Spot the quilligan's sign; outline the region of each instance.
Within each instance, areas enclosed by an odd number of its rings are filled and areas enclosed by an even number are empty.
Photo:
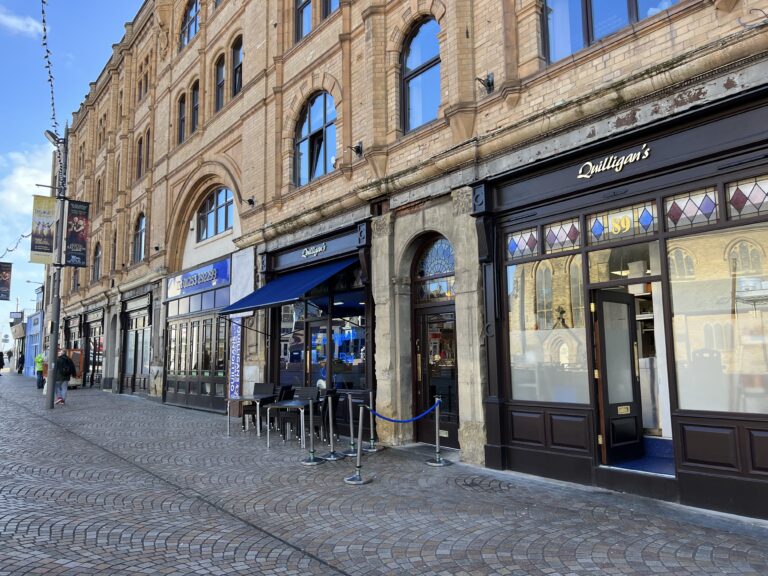
[[[619,173],[628,165],[647,159],[650,155],[651,149],[647,144],[643,144],[639,150],[622,155],[610,155],[598,161],[587,161],[580,166],[578,173],[577,178],[582,179],[588,179],[597,174],[608,171],[612,171]]]

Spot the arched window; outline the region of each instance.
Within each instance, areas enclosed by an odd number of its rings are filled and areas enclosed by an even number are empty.
[[[232,46],[232,97],[236,96],[242,89],[242,74],[243,52],[243,46],[242,37],[238,37]]]
[[[137,149],[136,172],[136,177],[137,179],[142,177],[143,171],[144,160],[143,159],[143,138],[139,138],[137,142]]]
[[[299,41],[311,32],[312,24],[312,4],[311,0],[296,0],[295,23],[295,38],[297,42]]]
[[[336,110],[332,96],[324,91],[313,97],[305,106],[302,112],[296,129],[294,155],[294,179],[297,186],[301,186],[321,176],[333,171],[336,159]]]
[[[207,196],[198,211],[197,222],[197,238],[198,242],[207,239],[231,229],[232,229],[234,221],[234,213],[233,192],[226,188],[219,188]]]
[[[102,204],[102,186],[101,179],[98,179],[96,183],[96,193],[95,204],[96,210],[100,208]]]
[[[178,130],[177,137],[179,145],[184,141],[185,137],[186,127],[186,97],[183,93],[178,101],[178,120],[177,124]]]
[[[438,36],[440,28],[435,19],[429,19],[419,25],[406,43],[403,53],[402,82],[403,130],[407,132],[436,119],[441,99],[440,84],[440,50]]]
[[[536,322],[538,330],[549,330],[553,328],[552,279],[552,271],[548,264],[542,262],[538,267],[536,271]]]
[[[570,292],[572,316],[572,327],[584,327],[584,306],[583,283],[581,260],[581,256],[575,256],[571,262],[569,267],[570,283]]]
[[[455,275],[455,253],[451,243],[445,238],[439,237],[425,246],[417,261],[414,273],[414,286],[416,298],[419,302],[432,302],[442,300],[453,299],[455,295],[454,289]]]
[[[733,272],[737,274],[762,274],[762,263],[761,252],[755,245],[750,242],[742,240],[731,248],[729,256]]]
[[[327,18],[331,14],[339,8],[339,0],[323,0],[323,18]]]
[[[75,291],[79,289],[79,268],[74,268],[72,274],[72,291]]]
[[[101,275],[101,267],[102,251],[100,243],[97,243],[94,252],[92,267],[92,281],[96,282],[100,279]]]
[[[110,269],[113,273],[116,269],[116,264],[117,242],[117,232],[113,233],[111,248],[110,259]]]
[[[694,265],[693,258],[687,253],[680,248],[676,248],[669,253],[668,262],[670,279],[675,280],[679,280],[690,279],[694,277]]]
[[[150,152],[151,154],[150,144],[151,140],[149,127],[146,132],[145,139],[145,172],[149,171],[151,164],[151,157]]]
[[[223,55],[217,59],[215,66],[215,111],[220,111],[224,104],[225,71],[225,59]]]
[[[137,219],[134,228],[132,251],[132,260],[134,264],[140,262],[144,259],[145,249],[145,217],[142,212]]]
[[[184,12],[180,34],[180,44],[179,49],[181,49],[187,45],[197,33],[199,30],[200,7],[199,0],[190,0]]]
[[[196,132],[198,126],[199,120],[199,84],[197,81],[192,85],[191,92],[191,107],[190,130],[190,134]]]

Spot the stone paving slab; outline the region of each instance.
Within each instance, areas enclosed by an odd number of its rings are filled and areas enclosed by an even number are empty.
[[[364,458],[363,476],[374,478],[371,484],[352,488],[341,481],[355,470],[352,459],[309,468],[298,464],[306,455],[295,442],[277,442],[270,448],[254,432],[242,433],[233,418],[233,437],[227,438],[224,416],[161,405],[154,401],[93,390],[70,390],[67,406],[48,411],[32,379],[3,372],[0,378],[0,576],[28,574],[87,575],[146,574],[380,575],[409,574],[465,576],[483,575],[768,574],[768,524],[608,491],[457,464],[446,468],[426,467],[422,456],[391,448]]]

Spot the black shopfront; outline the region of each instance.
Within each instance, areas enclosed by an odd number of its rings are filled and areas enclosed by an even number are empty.
[[[640,129],[477,184],[473,194],[484,286],[489,384],[484,400],[487,426],[486,462],[489,466],[607,487],[703,507],[756,516],[768,517],[768,352],[768,143],[766,94],[756,94],[683,114],[651,129]]]
[[[144,287],[123,295],[121,315],[122,339],[122,353],[120,359],[120,370],[119,393],[149,395],[152,312],[152,295],[150,287]]]

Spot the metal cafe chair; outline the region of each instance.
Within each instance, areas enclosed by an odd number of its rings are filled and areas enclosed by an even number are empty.
[[[300,434],[304,434],[304,431],[299,431],[300,421],[298,410],[281,410],[278,415],[278,424],[283,441],[287,440],[287,426],[290,425],[292,430],[296,432],[296,437],[300,438]],[[299,387],[294,389],[293,399],[306,400],[312,400],[313,403],[317,403],[319,395],[319,389],[313,386],[311,387]]]
[[[281,385],[278,391],[277,396],[275,402],[280,402],[293,399],[295,389],[294,389],[292,385]],[[270,415],[270,421],[266,423],[274,430],[279,423],[278,421],[279,411],[278,411]]]
[[[260,431],[261,427],[260,417],[258,422],[257,419],[257,415],[260,415],[259,404],[252,402],[249,404],[245,404],[242,409],[242,429],[245,430],[246,417],[250,415],[253,424],[257,431]],[[275,389],[274,385],[266,383],[255,383],[253,386],[253,396],[268,395],[275,395]],[[260,401],[260,405],[263,406],[274,401],[274,398],[271,399],[267,397]]]

